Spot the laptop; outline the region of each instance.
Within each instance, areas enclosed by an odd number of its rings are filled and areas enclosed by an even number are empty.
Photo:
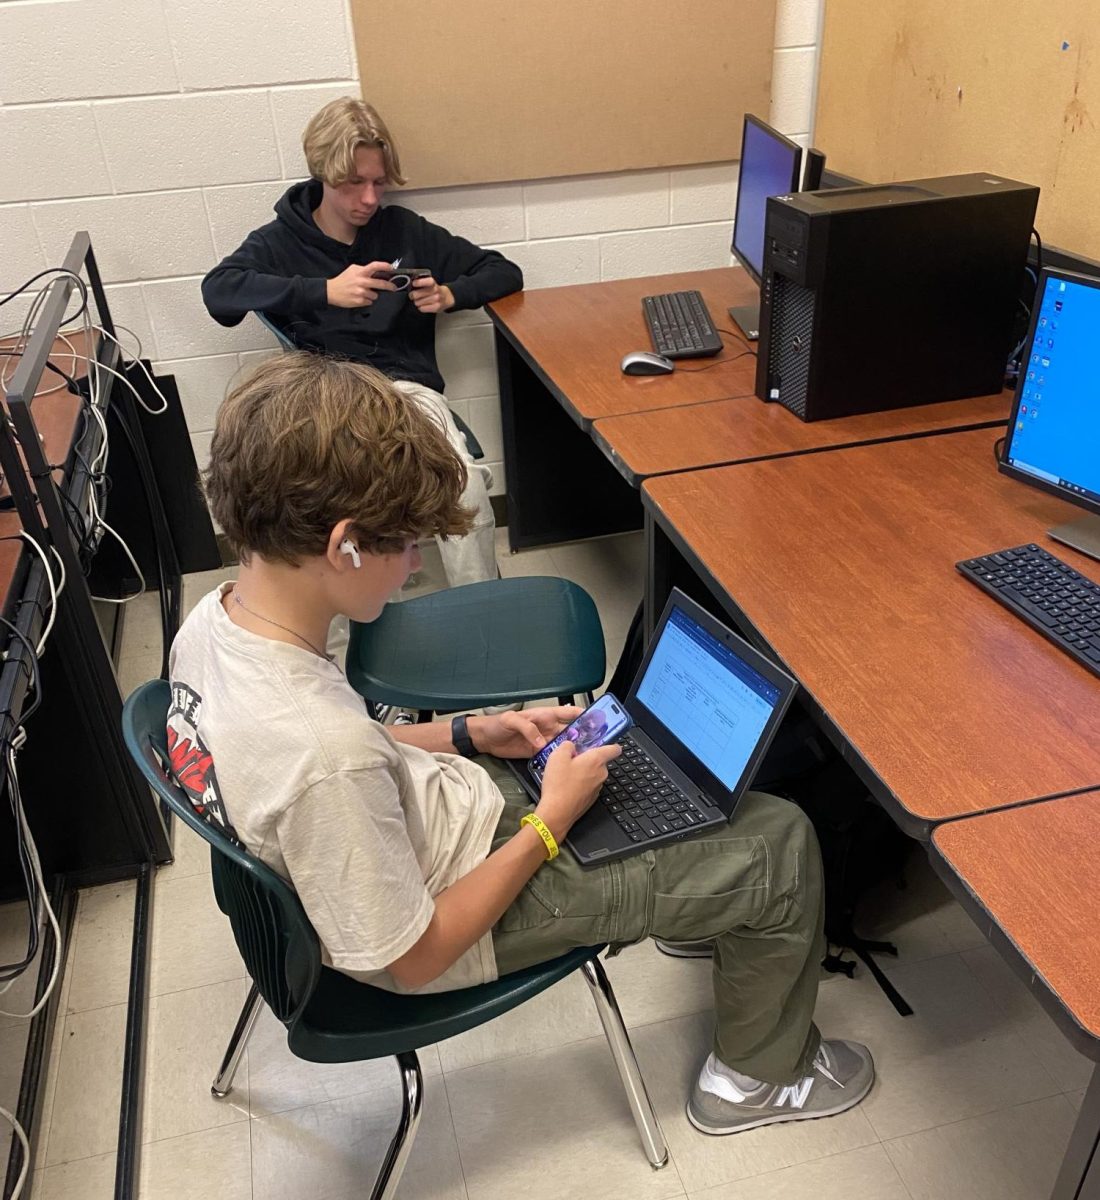
[[[582,866],[591,867],[689,837],[727,823],[751,783],[796,690],[797,682],[676,588],[670,596],[625,703],[635,725],[622,739],[623,754],[609,765],[608,779],[591,809],[574,824],[566,844]],[[510,764],[526,791],[537,801],[541,785],[523,760]]]

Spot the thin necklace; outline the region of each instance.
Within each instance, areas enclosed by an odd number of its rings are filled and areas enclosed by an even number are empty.
[[[307,646],[316,654],[331,663],[335,663],[335,655],[331,655],[320,649],[308,639],[296,631],[257,612],[244,604],[239,595],[238,588],[234,588],[232,593],[235,603],[253,616],[285,631],[297,638]]]

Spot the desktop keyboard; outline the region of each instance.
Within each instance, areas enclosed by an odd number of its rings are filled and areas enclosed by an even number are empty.
[[[1100,586],[1078,572],[1067,563],[1033,543],[958,563],[957,568],[965,577],[982,588],[1092,673],[1100,675]]]
[[[673,359],[713,356],[721,350],[722,343],[700,291],[692,290],[643,297],[642,303],[652,342],[657,353]]]
[[[601,791],[599,800],[632,841],[638,843],[662,834],[702,825],[706,820],[704,815],[673,782],[636,741],[627,738],[622,743],[623,753],[609,764],[607,781]]]

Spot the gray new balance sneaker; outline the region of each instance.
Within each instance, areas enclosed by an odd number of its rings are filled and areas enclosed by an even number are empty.
[[[729,1080],[714,1072],[709,1059],[687,1103],[687,1118],[699,1131],[712,1135],[726,1135],[771,1124],[836,1115],[855,1106],[867,1095],[874,1081],[874,1064],[869,1050],[861,1044],[840,1040],[822,1041],[810,1074],[800,1082],[789,1086],[764,1084],[739,1100],[733,1099],[739,1093]],[[727,1091],[731,1098],[727,1099],[701,1086],[704,1079],[720,1090]]]

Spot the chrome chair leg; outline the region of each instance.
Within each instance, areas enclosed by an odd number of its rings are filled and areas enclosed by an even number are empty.
[[[584,964],[581,970],[591,992],[617,1069],[648,1160],[655,1170],[665,1166],[669,1159],[667,1144],[651,1102],[611,985],[599,960],[594,958]]]
[[[392,1140],[371,1192],[371,1200],[394,1200],[408,1158],[411,1151],[421,1117],[423,1104],[423,1084],[420,1066],[415,1051],[398,1053],[395,1057],[401,1074],[402,1084],[402,1110],[397,1129]]]
[[[233,1080],[254,1025],[263,1005],[263,1000],[255,983],[253,983],[232,1034],[220,1068],[211,1087],[211,1093],[217,1098],[224,1098],[232,1089]]]

